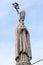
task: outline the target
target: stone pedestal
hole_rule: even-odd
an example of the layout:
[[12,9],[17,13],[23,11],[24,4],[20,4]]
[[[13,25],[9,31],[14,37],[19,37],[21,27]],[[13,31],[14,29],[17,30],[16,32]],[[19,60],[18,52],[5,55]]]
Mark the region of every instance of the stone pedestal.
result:
[[20,62],[15,65],[33,65],[29,62]]

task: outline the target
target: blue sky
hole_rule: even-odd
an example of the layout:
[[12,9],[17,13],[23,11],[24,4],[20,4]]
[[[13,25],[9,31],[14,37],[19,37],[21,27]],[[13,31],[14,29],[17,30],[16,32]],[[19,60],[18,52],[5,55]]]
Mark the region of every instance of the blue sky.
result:
[[[12,3],[16,1],[17,2],[20,4],[20,11],[23,10],[25,10],[26,14],[25,20],[25,24],[27,27],[30,33],[31,46],[32,50],[32,54],[33,60],[32,58],[32,63],[38,60],[39,59],[43,58],[43,0],[0,0],[0,65],[15,65],[15,27],[18,22],[19,17],[15,9],[13,8]],[[40,64],[38,65],[43,65],[43,61],[39,62],[41,63],[35,64],[37,65]]]

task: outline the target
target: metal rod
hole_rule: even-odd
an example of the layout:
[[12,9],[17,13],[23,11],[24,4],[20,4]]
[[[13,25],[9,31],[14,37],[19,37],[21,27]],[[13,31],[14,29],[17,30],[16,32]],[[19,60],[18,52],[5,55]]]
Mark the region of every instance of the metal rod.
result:
[[31,64],[33,65],[41,61],[43,61],[43,59],[41,59],[37,61]]

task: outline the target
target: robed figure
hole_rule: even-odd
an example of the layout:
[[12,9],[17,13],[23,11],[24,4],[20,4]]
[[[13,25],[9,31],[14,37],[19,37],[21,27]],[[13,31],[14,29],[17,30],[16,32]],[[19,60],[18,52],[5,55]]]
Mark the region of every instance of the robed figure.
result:
[[15,51],[15,59],[17,62],[22,61],[27,61],[27,62],[32,59],[31,49],[30,40],[30,35],[25,25],[24,26],[25,13],[24,11],[21,11],[19,15],[20,15],[20,18],[18,23],[16,27],[16,38]]

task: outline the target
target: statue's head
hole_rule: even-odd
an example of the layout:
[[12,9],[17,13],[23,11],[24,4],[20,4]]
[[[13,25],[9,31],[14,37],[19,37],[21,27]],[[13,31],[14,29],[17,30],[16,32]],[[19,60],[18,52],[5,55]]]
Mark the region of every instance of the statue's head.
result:
[[25,17],[25,11],[21,11],[20,14],[20,21],[24,21]]

